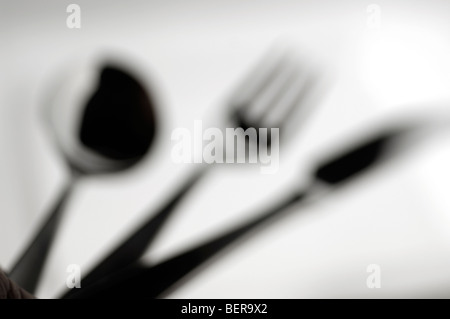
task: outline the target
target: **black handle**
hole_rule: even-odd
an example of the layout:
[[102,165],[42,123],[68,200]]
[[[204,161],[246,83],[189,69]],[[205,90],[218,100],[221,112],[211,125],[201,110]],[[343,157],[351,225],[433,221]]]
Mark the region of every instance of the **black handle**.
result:
[[206,243],[159,264],[149,268],[137,264],[131,265],[114,275],[105,277],[89,287],[73,290],[73,294],[67,294],[64,298],[82,299],[86,298],[93,299],[112,299],[116,298],[127,299],[151,299],[156,298],[166,291],[181,279],[215,255],[240,238],[271,218],[279,214],[289,207],[302,201],[306,196],[306,192],[294,194],[288,197],[256,218]]
[[[173,196],[159,211],[156,215],[152,215],[148,221],[130,236],[119,246],[104,259],[85,277],[81,279],[82,287],[87,287],[112,274],[125,268],[129,265],[134,263],[139,259],[162,228],[177,206],[181,201],[196,184],[207,171],[206,169],[200,169],[187,179],[184,184]],[[74,289],[68,291],[62,298],[67,298],[78,291]]]
[[9,277],[19,285],[30,293],[34,293],[38,284],[40,276],[49,252],[53,243],[64,209],[64,205],[69,197],[75,181],[72,181],[63,188],[62,192],[45,221],[31,242],[15,264],[9,274]]

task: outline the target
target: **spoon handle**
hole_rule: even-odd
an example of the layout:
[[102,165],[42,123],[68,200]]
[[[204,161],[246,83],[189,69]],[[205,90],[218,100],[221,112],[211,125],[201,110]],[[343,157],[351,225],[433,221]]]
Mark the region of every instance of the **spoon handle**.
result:
[[72,180],[65,186],[54,205],[49,213],[47,218],[38,231],[31,242],[22,254],[9,273],[9,277],[19,285],[30,293],[34,293],[38,284],[40,276],[58,228],[65,205],[75,183]]
[[[196,171],[191,175],[171,198],[156,214],[152,214],[145,224],[141,226],[138,230],[133,233],[118,247],[104,259],[85,277],[81,280],[83,287],[86,287],[96,282],[102,278],[122,269],[138,260],[147,249],[147,248],[162,228],[174,211],[177,206],[182,200],[206,174],[209,169],[203,168]],[[67,294],[68,297],[76,291],[71,289]]]
[[257,217],[207,242],[154,266],[150,267],[141,266],[137,264],[130,265],[118,273],[103,278],[93,285],[79,290],[74,295],[66,295],[62,298],[99,299],[119,298],[132,299],[151,299],[160,297],[183,278],[187,275],[233,243],[270,219],[278,215],[293,205],[299,203],[308,197],[308,192],[289,194],[289,195]]

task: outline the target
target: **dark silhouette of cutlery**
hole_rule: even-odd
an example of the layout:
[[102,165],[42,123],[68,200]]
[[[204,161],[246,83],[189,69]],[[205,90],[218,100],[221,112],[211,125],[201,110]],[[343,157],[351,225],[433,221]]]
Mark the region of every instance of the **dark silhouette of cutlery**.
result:
[[135,263],[112,275],[104,277],[94,284],[65,295],[64,298],[84,298],[101,299],[122,298],[131,299],[156,298],[161,296],[187,275],[230,245],[257,228],[295,205],[299,205],[316,194],[315,187],[317,183],[329,185],[330,189],[336,188],[365,173],[375,166],[379,164],[390,154],[389,149],[393,144],[408,133],[409,129],[399,127],[386,130],[352,148],[333,156],[317,166],[313,173],[313,183],[305,190],[291,193],[257,217],[209,241],[154,266],[148,267]]
[[[230,112],[229,116],[222,124],[245,129],[252,127],[257,128],[283,128],[292,118],[292,114],[296,108],[300,107],[304,98],[309,94],[315,81],[309,71],[299,69],[298,62],[286,57],[286,51],[282,56],[277,56],[268,61],[264,60],[256,69],[258,76],[255,75],[255,70],[233,94],[229,102]],[[170,199],[140,227],[98,264],[82,279],[83,287],[87,287],[101,279],[137,261],[147,249],[182,200],[209,171],[214,165],[210,164],[194,171],[182,184]],[[67,297],[77,292],[74,290],[68,290]],[[258,138],[256,147],[262,147]]]

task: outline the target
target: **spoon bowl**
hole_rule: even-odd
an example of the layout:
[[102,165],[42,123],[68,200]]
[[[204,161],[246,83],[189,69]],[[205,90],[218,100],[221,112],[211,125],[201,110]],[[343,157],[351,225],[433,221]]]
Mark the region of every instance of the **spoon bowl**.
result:
[[147,91],[141,81],[127,68],[116,62],[101,62],[89,60],[87,64],[82,65],[59,82],[53,97],[48,103],[44,118],[57,147],[70,169],[69,181],[34,238],[13,267],[9,277],[32,294],[35,290],[47,256],[57,230],[66,203],[79,177],[118,172],[132,167],[145,157],[154,142],[157,129],[153,97]]
[[155,106],[153,100],[139,80],[135,77],[124,67],[118,67],[117,63],[110,62],[83,65],[73,74],[65,79],[59,87],[58,92],[49,104],[49,108],[46,117],[50,131],[65,159],[73,170],[85,174],[110,173],[126,169],[138,163],[140,159],[146,155],[154,140],[156,132]]

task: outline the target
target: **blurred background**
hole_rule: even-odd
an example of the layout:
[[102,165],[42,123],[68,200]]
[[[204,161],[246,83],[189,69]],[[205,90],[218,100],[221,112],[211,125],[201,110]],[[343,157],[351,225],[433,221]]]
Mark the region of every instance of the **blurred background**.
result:
[[[184,201],[142,260],[154,263],[164,260],[255,214],[291,189],[305,185],[317,158],[389,120],[400,121],[411,116],[441,120],[450,117],[450,47],[448,43],[450,2],[446,1],[308,1],[304,0],[216,1],[76,1],[81,10],[81,28],[70,28],[66,25],[68,5],[76,2],[49,0],[44,3],[0,0],[0,159],[0,266],[8,271],[31,239],[68,177],[68,170],[42,119],[43,110],[65,78],[106,56],[121,62],[135,72],[155,100],[158,133],[150,152],[134,167],[123,172],[82,179],[71,196],[36,295],[42,298],[55,298],[64,290],[68,264],[79,264],[84,274],[163,203],[192,170],[193,164],[176,164],[171,161],[171,131],[181,127],[193,131],[195,119],[214,126],[238,84],[272,47],[288,47],[297,54],[303,65],[315,67],[326,84],[321,87],[321,95],[295,133],[281,148],[279,172],[264,176],[257,168],[220,165],[209,174]],[[449,186],[450,134],[443,129],[418,144],[404,157],[341,188],[312,205],[294,210],[216,258],[192,278],[165,297],[175,298],[383,298],[450,297],[450,213]],[[381,288],[372,289],[367,286],[367,267],[373,264],[380,266]]]

